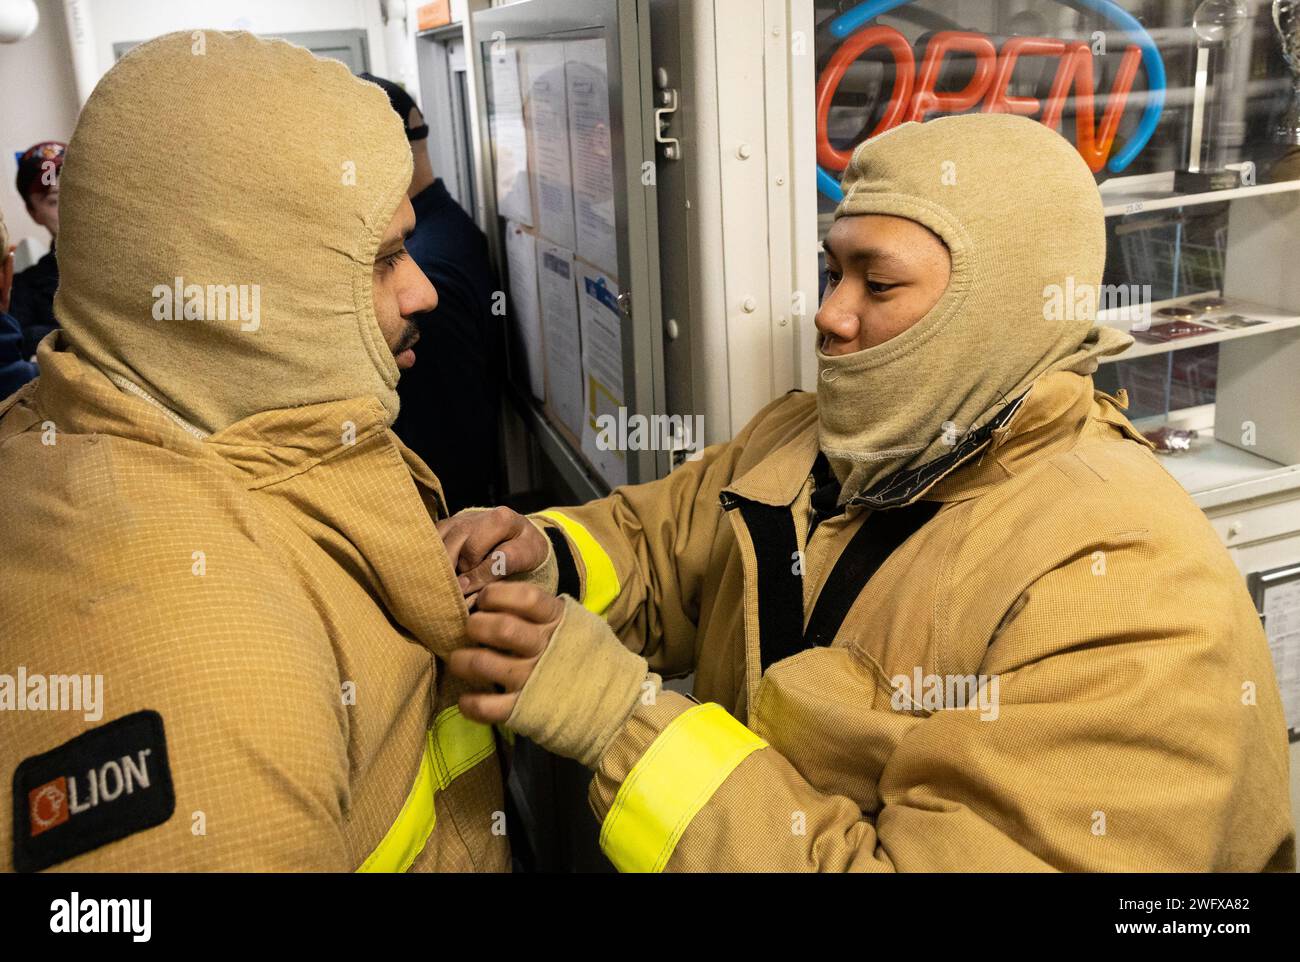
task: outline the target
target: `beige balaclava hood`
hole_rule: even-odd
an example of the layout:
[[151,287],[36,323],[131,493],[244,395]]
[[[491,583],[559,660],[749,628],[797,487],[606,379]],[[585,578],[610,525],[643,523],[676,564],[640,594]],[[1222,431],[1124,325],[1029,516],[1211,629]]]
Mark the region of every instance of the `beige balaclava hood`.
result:
[[190,31],[165,35],[133,49],[103,77],[83,108],[61,175],[60,283],[53,308],[74,353],[98,367],[125,390],[145,394],[204,432],[216,432],[254,413],[342,399],[374,397],[396,418],[398,369],[379,328],[373,307],[372,270],[379,243],[409,185],[413,163],[401,122],[378,87],[354,78],[340,62],[318,58],[301,47],[240,32]]
[[1104,209],[1090,171],[1068,140],[1028,118],[996,114],[971,114],[901,125],[858,146],[841,182],[845,195],[834,216],[881,214],[907,218],[926,226],[945,242],[952,258],[949,285],[937,304],[913,326],[884,343],[849,355],[827,357],[818,349],[820,443],[842,485],[840,500],[845,502],[897,470],[922,466],[953,452],[955,445],[993,418],[1044,373],[1063,369],[1092,374],[1099,356],[1124,350],[1133,338],[1117,329],[1093,326],[1105,255]]

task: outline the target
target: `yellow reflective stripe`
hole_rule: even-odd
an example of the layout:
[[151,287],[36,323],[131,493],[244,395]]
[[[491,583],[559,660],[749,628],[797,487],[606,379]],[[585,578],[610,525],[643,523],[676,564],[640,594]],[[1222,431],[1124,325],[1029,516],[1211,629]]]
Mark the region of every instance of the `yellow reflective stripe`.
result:
[[438,790],[445,789],[456,778],[492,754],[495,749],[492,727],[465,719],[456,705],[441,711],[435,721],[431,741]]
[[436,817],[434,802],[435,793],[448,787],[455,778],[493,754],[495,746],[491,727],[473,722],[461,715],[458,707],[453,706],[440,712],[426,736],[420,769],[415,782],[400,812],[383,839],[357,871],[362,872],[406,872],[423,850],[434,829]]
[[601,848],[620,872],[662,872],[686,827],[729,775],[751,753],[768,744],[727,713],[721,706],[712,703],[693,707],[675,718],[640,758],[621,785],[603,825],[600,837]]
[[578,522],[556,511],[543,511],[538,515],[555,523],[567,534],[578,550],[585,568],[585,580],[583,606],[596,614],[603,614],[617,597],[621,589],[613,562],[598,542],[585,527]]

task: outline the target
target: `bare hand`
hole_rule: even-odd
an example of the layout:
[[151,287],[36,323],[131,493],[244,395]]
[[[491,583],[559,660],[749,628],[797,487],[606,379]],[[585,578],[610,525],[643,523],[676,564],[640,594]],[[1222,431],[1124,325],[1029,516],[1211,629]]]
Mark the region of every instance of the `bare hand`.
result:
[[467,637],[476,646],[455,650],[447,661],[452,674],[471,685],[497,691],[461,694],[459,704],[462,714],[471,720],[489,724],[504,723],[512,714],[519,695],[550,641],[564,613],[564,602],[534,585],[521,582],[487,584],[480,592],[476,611],[470,614],[467,623]]
[[532,571],[547,560],[550,546],[545,536],[526,518],[505,506],[488,511],[466,511],[439,522],[436,526],[455,570],[460,577],[459,584],[463,595],[469,597],[480,591],[484,586],[513,574]]

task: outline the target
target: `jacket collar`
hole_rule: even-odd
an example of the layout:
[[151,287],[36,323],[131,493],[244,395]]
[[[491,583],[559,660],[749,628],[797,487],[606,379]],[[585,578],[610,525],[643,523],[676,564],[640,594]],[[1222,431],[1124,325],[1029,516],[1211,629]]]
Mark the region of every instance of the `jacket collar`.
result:
[[[894,472],[849,503],[879,509],[903,506],[917,500],[956,501],[971,498],[1074,442],[1090,416],[1113,425],[1133,439],[1152,447],[1120,412],[1127,408],[1127,396],[1121,389],[1116,398],[1094,389],[1092,376],[1058,370],[1035,381],[1025,393],[1012,400],[989,422],[960,440],[951,452],[926,464]],[[733,507],[737,498],[775,506],[792,504],[810,475],[818,453],[818,426],[814,407],[801,430],[722,492],[723,507]]]
[[193,457],[215,459],[261,485],[295,474],[334,456],[359,441],[387,429],[386,410],[377,398],[359,398],[260,412],[200,440],[177,423],[159,406],[119,388],[101,371],[64,348],[61,332],[56,331],[44,340],[37,351],[41,375],[28,390],[17,393],[8,404],[17,407],[26,397],[33,401],[17,430],[25,430],[35,419],[51,420],[59,431],[121,437],[172,450]]
[[432,183],[413,198],[411,202],[416,214],[417,223],[422,219],[443,209],[451,200],[450,195],[442,179],[438,176]]
[[35,420],[50,421],[58,432],[121,436],[192,455],[202,454],[202,443],[164,413],[162,408],[121,390],[94,366],[84,362],[64,346],[62,331],[56,330],[42,340],[37,353],[40,377],[0,406],[0,414],[6,414],[5,423],[13,429],[24,430]]
[[202,440],[193,437],[155,405],[120,389],[95,367],[67,351],[54,350],[52,337],[40,345],[41,378],[0,404],[0,438],[52,421],[58,432],[87,435],[101,434],[167,449],[221,473],[249,489],[263,489],[327,462],[328,469],[307,483],[290,488],[285,498],[312,538],[381,604],[392,620],[435,655],[444,658],[463,641],[466,610],[434,522],[446,514],[442,491],[433,473],[388,430],[384,405],[376,398],[361,398],[265,412],[246,418]]

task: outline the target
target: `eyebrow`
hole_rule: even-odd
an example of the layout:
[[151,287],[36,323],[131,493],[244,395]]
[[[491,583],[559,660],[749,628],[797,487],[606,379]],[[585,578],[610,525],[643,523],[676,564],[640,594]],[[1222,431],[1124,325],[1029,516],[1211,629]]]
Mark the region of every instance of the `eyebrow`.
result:
[[380,251],[387,250],[394,247],[401,247],[405,245],[405,241],[414,233],[415,226],[414,223],[411,227],[404,231],[399,241],[395,243],[392,239],[380,245]]
[[869,262],[876,266],[884,268],[894,267],[902,268],[907,266],[905,260],[894,253],[877,247],[870,246],[853,249],[847,259],[843,258],[835,249],[829,238],[823,241],[823,249],[838,261],[846,261],[851,264]]

